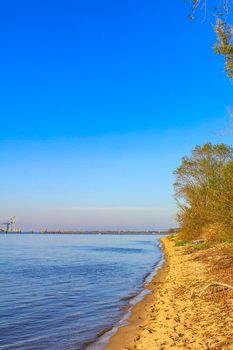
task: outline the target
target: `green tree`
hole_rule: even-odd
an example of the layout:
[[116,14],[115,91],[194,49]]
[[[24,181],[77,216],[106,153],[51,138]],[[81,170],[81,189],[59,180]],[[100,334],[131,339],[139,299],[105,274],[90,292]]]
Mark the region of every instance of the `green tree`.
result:
[[218,225],[231,225],[229,219],[225,219],[226,213],[230,213],[233,208],[233,203],[228,192],[232,193],[233,189],[232,185],[233,171],[233,149],[225,144],[214,145],[209,143],[201,147],[197,145],[192,152],[191,157],[186,157],[182,158],[181,166],[176,169],[175,173],[176,177],[176,181],[174,185],[175,189],[175,196],[178,204],[179,210],[177,215],[177,219],[181,226],[183,233],[186,238],[191,238],[200,237],[203,233],[205,229]]
[[218,220],[224,224],[224,225],[230,232],[233,231],[233,161],[231,160],[223,167],[222,174],[222,181],[216,192],[215,200],[216,206],[216,211],[218,215]]
[[214,46],[215,55],[216,54],[222,54],[225,60],[225,70],[228,76],[232,79],[233,77],[233,45],[232,41],[233,37],[233,26],[229,24],[228,24],[220,19],[217,19],[217,22],[215,26],[215,31],[217,36],[218,42]]

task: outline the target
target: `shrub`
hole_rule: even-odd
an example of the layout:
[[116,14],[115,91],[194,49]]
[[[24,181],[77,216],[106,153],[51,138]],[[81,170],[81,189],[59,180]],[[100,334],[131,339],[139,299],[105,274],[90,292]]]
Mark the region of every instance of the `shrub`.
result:
[[186,157],[182,158],[182,164],[175,172],[176,177],[175,188],[175,194],[179,209],[177,216],[177,220],[181,226],[181,237],[185,240],[204,238],[208,240],[225,239],[233,236],[233,149],[225,144],[213,145],[209,143],[201,147],[197,145],[192,152],[191,157]]

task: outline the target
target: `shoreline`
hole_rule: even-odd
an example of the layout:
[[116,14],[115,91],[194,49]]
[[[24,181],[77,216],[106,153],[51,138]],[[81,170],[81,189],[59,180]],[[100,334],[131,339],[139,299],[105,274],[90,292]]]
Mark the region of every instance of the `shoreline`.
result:
[[156,290],[158,284],[162,282],[166,274],[167,265],[168,261],[167,262],[168,257],[166,253],[166,249],[162,238],[160,240],[161,244],[161,248],[163,255],[161,266],[159,266],[157,270],[154,271],[155,275],[153,276],[151,281],[147,283],[145,287],[148,292],[143,298],[130,309],[130,315],[127,317],[124,325],[119,327],[116,333],[110,338],[108,343],[103,350],[115,350],[128,349],[127,344],[133,343],[134,341],[139,335],[140,330],[145,326],[145,320],[147,312],[146,309],[153,301]]
[[228,350],[232,347],[233,331],[233,292],[224,290],[212,293],[207,292],[200,298],[200,292],[207,281],[211,279],[220,279],[224,282],[224,274],[215,267],[220,255],[214,255],[216,247],[205,250],[188,252],[187,247],[176,247],[174,241],[168,238],[161,238],[162,248],[164,255],[164,263],[150,283],[145,287],[152,292],[132,308],[130,316],[127,320],[127,325],[120,327],[115,335],[111,337],[104,350],[165,350],[169,349],[198,350]]
[[161,258],[154,266],[152,271],[147,274],[144,278],[142,290],[138,293],[129,298],[129,304],[124,315],[122,317],[116,324],[105,331],[101,334],[98,340],[88,346],[85,350],[105,350],[111,343],[112,338],[116,337],[120,331],[126,327],[128,328],[135,309],[139,305],[147,298],[152,295],[153,292],[154,280],[160,271],[164,266],[165,262],[164,249],[162,243],[160,239]]

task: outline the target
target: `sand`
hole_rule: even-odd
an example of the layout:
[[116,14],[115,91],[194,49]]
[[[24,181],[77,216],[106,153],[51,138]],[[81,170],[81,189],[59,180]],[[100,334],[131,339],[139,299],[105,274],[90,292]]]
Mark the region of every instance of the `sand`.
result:
[[218,268],[219,257],[214,260],[212,250],[192,252],[187,253],[187,247],[175,247],[175,243],[167,238],[162,240],[166,259],[165,264],[148,287],[153,292],[133,308],[132,314],[128,321],[128,325],[120,328],[116,334],[111,339],[105,350],[150,350],[154,349],[163,350],[169,349],[202,350],[206,349],[217,350],[233,350],[233,291],[220,288],[209,288],[200,296],[204,287],[212,281],[228,282],[227,274],[223,274]]

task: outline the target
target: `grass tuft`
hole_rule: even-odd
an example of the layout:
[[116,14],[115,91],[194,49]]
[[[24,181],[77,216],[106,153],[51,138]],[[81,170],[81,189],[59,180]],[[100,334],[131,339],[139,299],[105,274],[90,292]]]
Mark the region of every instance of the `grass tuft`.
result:
[[178,247],[187,245],[189,242],[186,240],[181,240],[183,241],[179,241],[175,243],[175,246]]
[[187,253],[190,254],[194,252],[204,250],[209,248],[209,244],[207,243],[200,243],[198,244],[194,244],[188,247],[190,248],[188,250]]

